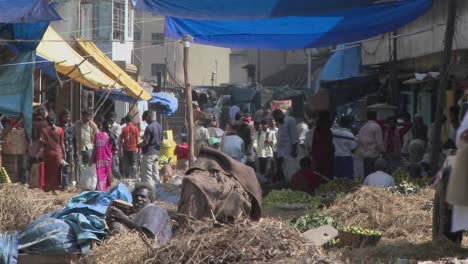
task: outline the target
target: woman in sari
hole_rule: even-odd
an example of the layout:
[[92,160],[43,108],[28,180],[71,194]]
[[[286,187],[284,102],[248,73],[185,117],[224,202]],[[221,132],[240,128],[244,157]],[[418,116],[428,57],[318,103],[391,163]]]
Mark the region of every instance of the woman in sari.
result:
[[48,126],[42,129],[40,140],[43,146],[43,153],[45,165],[45,185],[44,189],[47,191],[54,191],[60,189],[61,181],[61,164],[63,157],[63,153],[65,153],[64,140],[64,134],[63,129],[55,125],[56,119],[55,114],[48,114],[47,119]]
[[95,143],[93,159],[96,165],[97,180],[97,191],[106,191],[106,188],[111,185],[110,174],[112,167],[112,156],[113,148],[115,148],[115,139],[112,137],[110,132],[112,125],[110,122],[97,122],[100,132],[95,135]]
[[[331,129],[332,123],[331,114],[328,112],[321,112],[316,126],[313,132],[312,139],[312,147],[311,154],[312,162],[316,172],[321,174],[331,180],[334,178],[334,163],[335,153],[333,141],[333,135]],[[322,183],[325,182],[321,178]]]

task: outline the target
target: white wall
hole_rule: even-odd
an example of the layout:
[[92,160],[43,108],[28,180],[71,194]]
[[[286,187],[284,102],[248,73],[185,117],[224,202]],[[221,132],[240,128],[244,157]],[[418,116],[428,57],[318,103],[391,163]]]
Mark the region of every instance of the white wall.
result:
[[248,75],[246,69],[241,68],[248,64],[248,55],[244,53],[231,53],[230,56],[230,83],[248,83]]
[[[150,14],[136,12],[137,21],[146,21],[142,23],[135,24],[135,31],[141,31],[141,42],[135,42],[135,49],[134,63],[139,66],[140,73],[143,79],[155,80],[156,76],[151,76],[151,64],[165,64],[165,59],[167,59],[167,68],[174,77],[180,81],[184,79],[183,72],[183,51],[182,44],[174,40],[166,39],[164,45],[162,44],[152,47],[151,38],[153,33],[164,33],[164,19],[160,16],[154,16]],[[227,83],[230,79],[229,62],[230,49],[221,48],[202,45],[192,44],[189,53],[189,65],[190,81],[192,85],[211,85],[211,73],[216,70],[215,84]],[[143,49],[140,47],[148,47]]]

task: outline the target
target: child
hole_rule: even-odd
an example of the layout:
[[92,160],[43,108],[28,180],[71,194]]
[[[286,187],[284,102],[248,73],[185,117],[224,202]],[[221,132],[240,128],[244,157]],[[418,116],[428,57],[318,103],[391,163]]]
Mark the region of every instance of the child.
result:
[[187,143],[187,137],[186,135],[182,135],[181,139],[181,143],[177,144],[176,149],[175,147],[174,153],[177,157],[176,170],[185,172],[188,168],[189,151],[189,147]]

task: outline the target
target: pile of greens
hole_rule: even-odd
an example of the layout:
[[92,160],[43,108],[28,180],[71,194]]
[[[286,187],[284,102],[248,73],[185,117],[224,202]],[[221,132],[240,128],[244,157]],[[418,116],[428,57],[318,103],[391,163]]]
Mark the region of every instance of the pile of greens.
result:
[[269,193],[263,200],[263,207],[269,208],[287,205],[302,205],[311,208],[317,208],[320,204],[320,198],[312,196],[304,192],[293,191],[284,189],[282,190],[274,190]]
[[312,212],[314,213],[309,213],[304,215],[297,218],[292,219],[290,222],[291,226],[297,229],[301,232],[303,232],[307,231],[311,229],[317,228],[322,226],[329,225],[335,228],[338,228],[338,224],[331,216],[322,214],[317,212]]

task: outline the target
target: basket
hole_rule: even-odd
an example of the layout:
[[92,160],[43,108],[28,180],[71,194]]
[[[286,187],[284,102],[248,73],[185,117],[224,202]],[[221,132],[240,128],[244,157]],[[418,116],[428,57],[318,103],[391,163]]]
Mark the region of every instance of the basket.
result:
[[339,236],[340,244],[344,246],[348,246],[353,248],[372,247],[377,245],[381,238],[381,235],[365,235],[357,234],[350,232],[339,230]]

